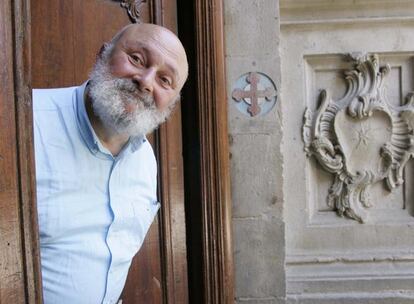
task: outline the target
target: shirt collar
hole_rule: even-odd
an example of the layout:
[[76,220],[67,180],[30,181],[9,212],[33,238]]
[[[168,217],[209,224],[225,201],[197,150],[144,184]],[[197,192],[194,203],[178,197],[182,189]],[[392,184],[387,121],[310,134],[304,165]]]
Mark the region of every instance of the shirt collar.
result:
[[[74,101],[75,111],[77,118],[78,125],[82,136],[87,146],[92,153],[95,154],[99,151],[103,152],[102,150],[104,149],[91,124],[89,118],[87,114],[85,103],[85,91],[88,84],[88,80],[80,86],[76,88],[75,100]],[[147,141],[146,136],[136,136],[130,138],[123,150],[130,148],[132,153],[136,152],[142,144]]]

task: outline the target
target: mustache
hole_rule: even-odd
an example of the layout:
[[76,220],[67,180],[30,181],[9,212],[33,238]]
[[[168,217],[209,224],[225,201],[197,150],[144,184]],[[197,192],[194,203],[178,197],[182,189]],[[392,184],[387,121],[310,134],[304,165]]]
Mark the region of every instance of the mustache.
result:
[[136,104],[140,103],[144,105],[146,107],[155,107],[155,103],[153,98],[150,94],[146,93],[144,94],[139,90],[138,86],[133,80],[122,78],[118,78],[114,80],[115,87],[122,93],[124,93],[128,94],[127,98],[127,102]]

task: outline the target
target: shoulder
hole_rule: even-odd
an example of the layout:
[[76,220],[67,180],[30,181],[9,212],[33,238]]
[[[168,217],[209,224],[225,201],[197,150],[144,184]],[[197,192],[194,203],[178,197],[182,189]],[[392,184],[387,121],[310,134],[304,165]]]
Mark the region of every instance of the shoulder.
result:
[[77,87],[69,87],[65,88],[40,89],[33,89],[32,93],[33,105],[33,112],[46,111],[51,111],[56,110],[59,108],[70,106],[72,105],[72,97]]
[[59,142],[61,143],[67,141],[69,137],[76,133],[77,127],[74,103],[76,96],[76,87],[71,87],[67,88],[45,89],[35,89],[32,91],[33,105],[33,119],[35,143],[42,138],[46,142]]
[[154,170],[156,170],[157,165],[155,155],[152,146],[149,141],[145,138],[144,139],[141,148],[142,152],[145,156],[145,158],[148,162],[151,167],[153,167]]
[[132,161],[131,166],[135,167],[136,170],[143,170],[155,173],[157,170],[157,164],[155,155],[152,147],[149,141],[145,138],[138,142],[134,143],[132,147],[131,146],[132,152],[128,157],[129,161]]

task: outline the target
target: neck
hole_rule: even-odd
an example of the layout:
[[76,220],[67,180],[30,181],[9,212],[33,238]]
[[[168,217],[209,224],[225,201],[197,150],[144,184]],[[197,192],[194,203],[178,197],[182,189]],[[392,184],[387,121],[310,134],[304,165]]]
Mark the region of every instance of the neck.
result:
[[85,93],[85,105],[88,116],[91,124],[96,134],[101,142],[103,146],[109,150],[113,156],[117,156],[119,154],[123,147],[129,140],[129,136],[124,134],[118,134],[109,129],[104,125],[99,117],[95,114],[93,110],[92,101],[88,93]]

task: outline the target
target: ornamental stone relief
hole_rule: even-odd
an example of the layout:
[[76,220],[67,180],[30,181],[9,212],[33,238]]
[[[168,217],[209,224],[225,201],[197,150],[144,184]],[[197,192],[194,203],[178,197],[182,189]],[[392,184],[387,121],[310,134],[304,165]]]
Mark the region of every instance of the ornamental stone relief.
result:
[[314,112],[307,108],[304,114],[303,135],[307,157],[314,156],[323,169],[333,174],[333,182],[328,192],[327,203],[339,215],[364,223],[369,215],[369,209],[375,202],[370,200],[370,186],[379,182],[384,182],[389,192],[403,184],[403,171],[407,162],[414,154],[414,93],[409,93],[403,106],[396,106],[388,102],[385,83],[390,70],[389,64],[380,67],[378,54],[368,54],[367,55],[351,56],[355,64],[353,69],[345,72],[344,78],[347,84],[347,90],[344,97],[338,100],[331,99],[328,89],[320,92],[318,109]]

